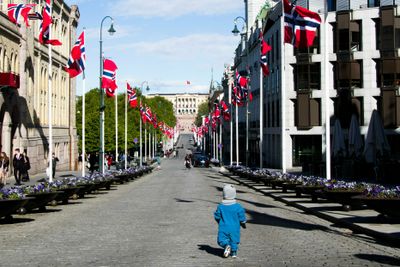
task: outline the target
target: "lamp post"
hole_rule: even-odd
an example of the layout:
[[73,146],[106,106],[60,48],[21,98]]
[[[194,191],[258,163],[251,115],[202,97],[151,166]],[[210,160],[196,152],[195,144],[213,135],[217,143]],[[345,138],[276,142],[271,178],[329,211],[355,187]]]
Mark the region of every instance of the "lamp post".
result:
[[[234,28],[232,31],[233,35],[236,36],[240,33],[241,37],[241,42],[242,46],[244,45],[245,54],[246,62],[246,72],[247,70],[247,60],[248,52],[246,44],[247,42],[247,35],[248,31],[247,26],[246,19],[241,16],[239,16],[234,19]],[[248,167],[249,145],[249,130],[248,113],[249,115],[248,106],[248,99],[246,99],[246,142],[245,140],[246,146],[246,152],[245,157],[246,163],[246,167]],[[236,143],[237,163],[238,166],[238,156],[239,152],[238,137],[238,123],[237,118],[238,120],[237,112],[236,113]],[[238,28],[237,27],[237,20],[239,19],[243,20],[244,25],[242,29],[242,33],[239,32]],[[236,107],[236,112],[237,110],[238,112],[238,107]]]
[[100,33],[100,67],[99,86],[100,92],[100,143],[99,164],[99,168],[101,168],[101,173],[104,174],[104,152],[105,148],[104,143],[104,112],[105,108],[104,99],[104,91],[102,88],[103,61],[102,40],[102,29],[103,23],[107,18],[112,20],[111,21],[111,25],[108,31],[110,35],[112,35],[116,32],[113,26],[113,18],[109,16],[105,16],[102,20],[101,22]]

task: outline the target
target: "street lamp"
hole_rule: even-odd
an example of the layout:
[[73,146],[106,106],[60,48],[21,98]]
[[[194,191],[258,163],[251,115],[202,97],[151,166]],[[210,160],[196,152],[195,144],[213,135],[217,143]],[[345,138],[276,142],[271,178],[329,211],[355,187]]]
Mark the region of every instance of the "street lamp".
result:
[[100,33],[100,66],[99,87],[100,91],[100,143],[99,164],[99,168],[101,168],[101,171],[103,175],[105,170],[104,167],[104,152],[105,148],[104,141],[104,112],[105,108],[104,99],[104,91],[102,88],[103,63],[102,39],[102,31],[103,23],[107,18],[112,20],[111,21],[111,25],[108,31],[110,35],[112,35],[116,32],[113,26],[113,18],[109,16],[105,16],[102,20],[101,22]]
[[[235,22],[234,28],[232,31],[233,35],[236,36],[240,33],[237,27],[237,20],[239,19],[243,20],[243,27],[241,35],[241,42],[242,46],[244,44],[246,62],[246,70],[247,68],[247,61],[248,51],[246,46],[247,38],[247,31],[248,33],[246,19],[240,16],[239,16],[234,19],[234,24]],[[246,155],[245,153],[246,159],[246,167],[248,167],[249,147],[249,121],[248,117],[249,113],[248,108],[248,98],[246,101]],[[238,108],[236,104],[236,150],[237,166],[238,164],[239,159],[238,155],[239,153],[238,134],[238,115],[237,117]],[[244,43],[243,41],[244,38]]]

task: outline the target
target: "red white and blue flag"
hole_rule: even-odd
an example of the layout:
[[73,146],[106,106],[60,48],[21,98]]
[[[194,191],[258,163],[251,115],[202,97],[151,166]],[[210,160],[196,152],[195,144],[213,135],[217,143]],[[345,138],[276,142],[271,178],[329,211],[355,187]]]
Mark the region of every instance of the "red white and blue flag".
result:
[[104,59],[103,62],[103,67],[102,84],[102,88],[106,90],[106,93],[108,97],[113,97],[117,88],[116,79],[116,70],[118,69],[116,65],[113,61],[108,59]]
[[136,108],[137,106],[137,97],[136,90],[132,88],[129,84],[128,82],[127,84],[127,89],[128,101],[130,105],[132,108]]
[[43,20],[43,19],[42,15],[38,12],[33,12],[35,13],[29,13],[28,15],[28,19],[31,20]]
[[151,107],[147,107],[146,106],[144,115],[146,120],[144,121],[147,122],[153,122],[153,117],[152,112],[150,108]]
[[27,27],[29,27],[28,18],[28,14],[35,5],[36,7],[36,4],[8,4],[8,16],[11,22],[15,23],[15,24],[19,25],[18,21],[19,21],[20,16],[22,16]]
[[42,22],[40,26],[39,37],[39,42],[42,44],[47,44],[57,46],[62,45],[62,44],[59,40],[55,39],[50,39],[50,33],[52,21],[51,10],[51,5],[50,0],[45,0],[45,6],[42,11]]
[[285,43],[290,43],[299,48],[306,48],[312,46],[316,33],[317,29],[321,23],[321,19],[318,14],[300,6],[296,6],[294,3],[290,4],[288,0],[283,0],[284,2],[285,40],[284,38]]
[[225,121],[229,121],[230,119],[230,114],[228,106],[225,102],[226,101],[221,100],[220,103],[221,108],[222,110],[222,114]]
[[85,49],[84,32],[82,32],[75,43],[71,51],[71,54],[66,67],[65,66],[65,70],[69,73],[71,79],[75,77],[85,70],[85,64],[86,58]]
[[266,54],[271,50],[271,46],[268,45],[264,40],[262,31],[260,31],[260,37],[259,35],[261,50],[260,63],[263,73],[264,77],[265,76],[269,75],[269,69],[267,61],[267,57]]
[[[241,75],[237,70],[236,72],[236,87],[235,85],[236,91],[234,92],[235,96],[235,100],[236,104],[240,106],[244,104],[244,103],[248,101],[252,101],[252,93],[250,92],[249,83],[249,78],[246,76]],[[244,72],[247,76],[247,71]]]

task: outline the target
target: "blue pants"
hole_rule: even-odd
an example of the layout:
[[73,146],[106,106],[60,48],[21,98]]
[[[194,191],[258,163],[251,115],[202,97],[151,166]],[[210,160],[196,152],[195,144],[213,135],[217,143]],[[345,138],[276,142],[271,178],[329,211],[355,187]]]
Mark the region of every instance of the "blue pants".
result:
[[218,245],[224,248],[228,245],[232,246],[231,247],[231,251],[232,251],[236,252],[238,249],[238,244],[237,242],[232,240],[232,238],[231,234],[223,232],[219,232],[218,235]]

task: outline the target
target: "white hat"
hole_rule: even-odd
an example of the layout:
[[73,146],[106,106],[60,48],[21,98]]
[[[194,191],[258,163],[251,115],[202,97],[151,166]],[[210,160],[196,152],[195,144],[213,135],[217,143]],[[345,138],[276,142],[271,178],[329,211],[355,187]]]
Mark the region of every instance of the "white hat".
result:
[[236,197],[236,191],[235,187],[231,184],[225,184],[223,188],[223,199],[226,200],[234,200]]

